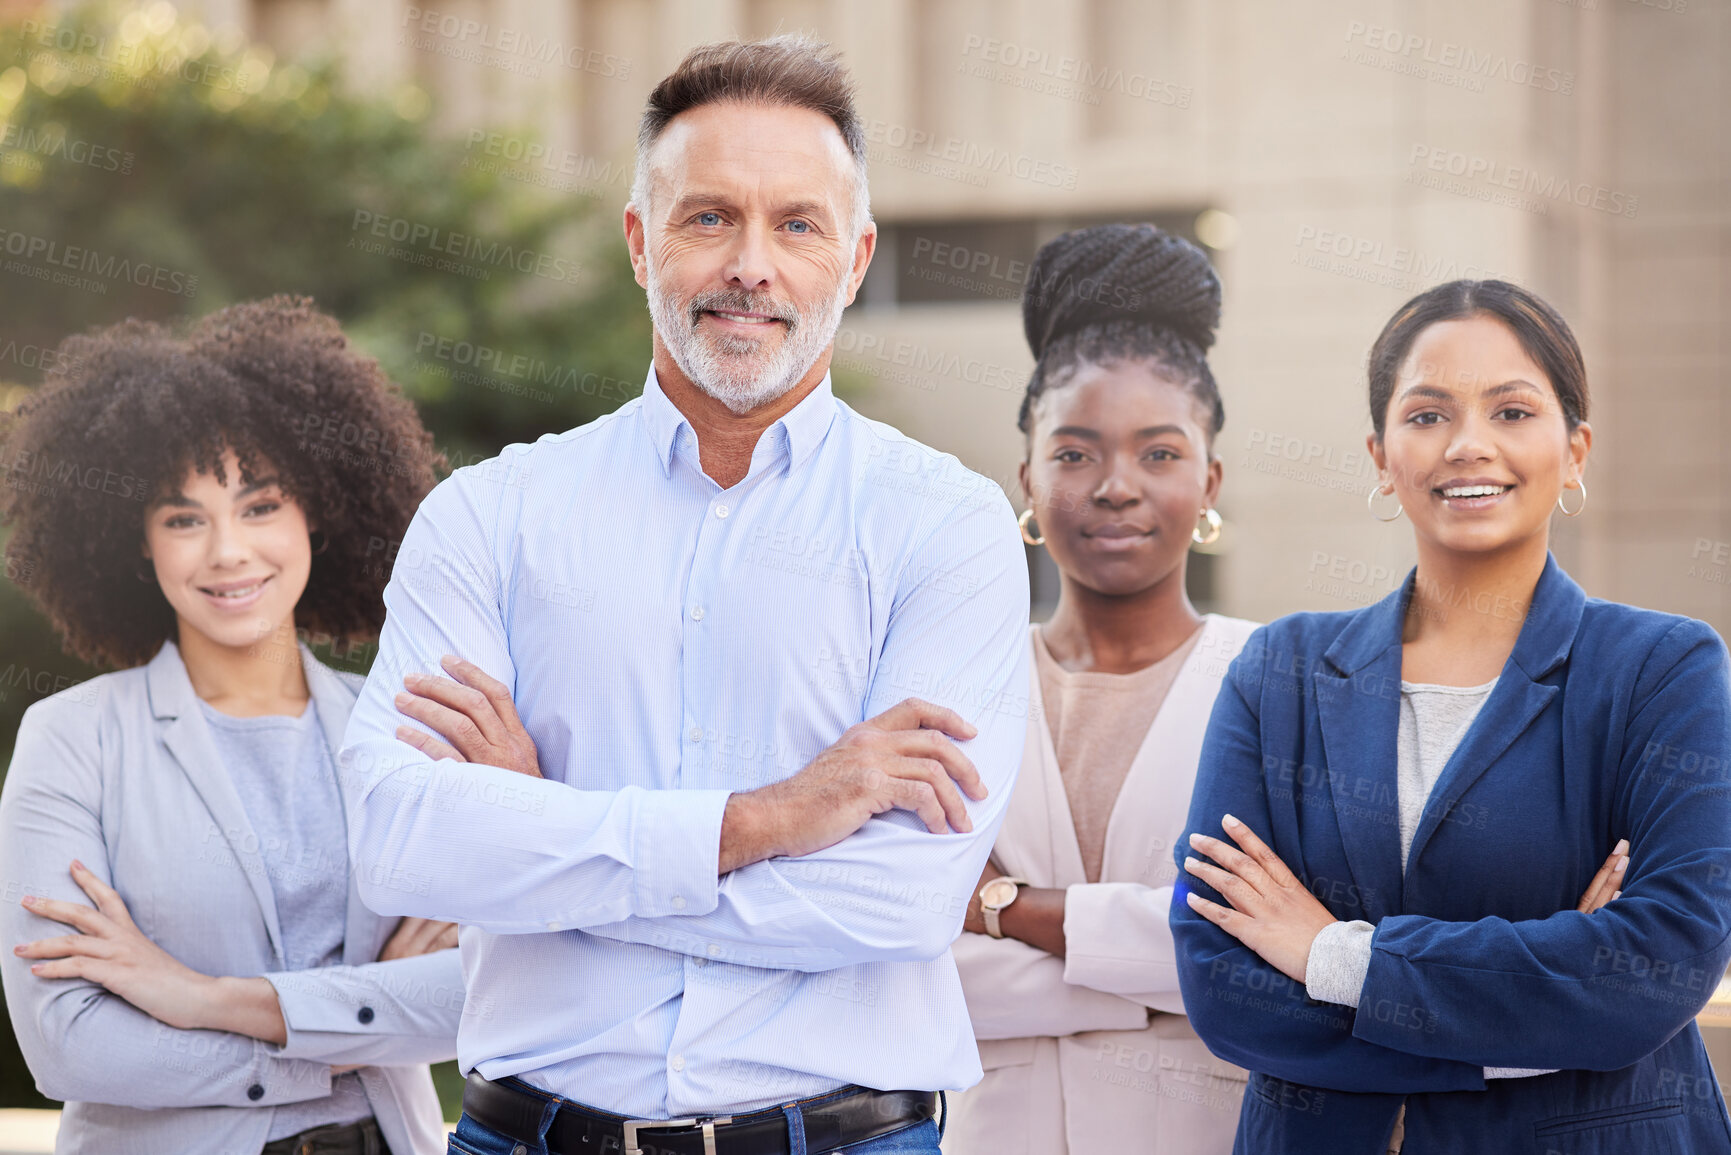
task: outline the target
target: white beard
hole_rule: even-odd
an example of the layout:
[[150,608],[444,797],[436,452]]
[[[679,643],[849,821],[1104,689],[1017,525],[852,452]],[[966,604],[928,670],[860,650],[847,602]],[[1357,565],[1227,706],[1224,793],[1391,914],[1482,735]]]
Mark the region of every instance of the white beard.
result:
[[[783,396],[803,378],[835,336],[848,295],[848,278],[844,275],[833,295],[807,317],[793,303],[780,301],[765,293],[721,290],[702,293],[683,304],[674,300],[657,277],[654,261],[645,254],[648,301],[654,327],[680,370],[700,389],[738,415],[746,413]],[[701,309],[722,308],[780,316],[787,329],[771,352],[765,349],[776,337],[777,322],[766,323],[764,337],[727,334],[709,336],[699,331],[700,318],[692,316],[694,304]]]

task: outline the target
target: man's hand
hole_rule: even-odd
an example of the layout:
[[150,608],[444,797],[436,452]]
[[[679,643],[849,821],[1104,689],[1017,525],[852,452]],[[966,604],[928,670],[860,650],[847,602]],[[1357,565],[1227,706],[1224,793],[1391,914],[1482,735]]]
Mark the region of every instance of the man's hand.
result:
[[406,691],[395,696],[397,709],[446,739],[442,742],[409,726],[398,726],[396,737],[435,759],[447,759],[496,766],[534,777],[541,777],[536,747],[516,712],[509,688],[473,664],[451,654],[440,660],[450,679],[412,673],[403,678]]
[[404,917],[382,948],[377,961],[381,962],[418,956],[458,946],[458,928],[455,923],[412,917]]
[[911,698],[847,730],[841,738],[790,779],[729,797],[722,826],[719,871],[723,874],[769,857],[806,855],[834,845],[860,829],[872,816],[897,808],[915,812],[933,834],[973,829],[960,792],[977,801],[988,794],[970,760],[951,741],[971,739],[978,730],[953,711]]

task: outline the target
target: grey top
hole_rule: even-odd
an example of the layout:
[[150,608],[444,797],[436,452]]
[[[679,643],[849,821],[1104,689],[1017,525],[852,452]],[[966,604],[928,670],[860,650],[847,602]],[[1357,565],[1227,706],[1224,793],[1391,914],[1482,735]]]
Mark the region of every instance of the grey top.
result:
[[[1497,679],[1471,688],[1402,680],[1397,746],[1397,801],[1403,874],[1415,832],[1427,800],[1452,755],[1495,686]],[[1316,936],[1307,959],[1306,992],[1317,1000],[1356,1007],[1368,972],[1375,926],[1365,920],[1332,923]],[[1485,1078],[1521,1077],[1550,1071],[1512,1068],[1485,1068]]]
[[[348,876],[345,818],[331,754],[313,700],[300,716],[233,717],[199,700],[217,753],[236,789],[254,831],[275,901],[281,929],[286,969],[293,972],[342,964]],[[357,1073],[332,1076],[330,1096],[274,1106],[267,1142],[324,1124],[346,1124],[374,1114]]]

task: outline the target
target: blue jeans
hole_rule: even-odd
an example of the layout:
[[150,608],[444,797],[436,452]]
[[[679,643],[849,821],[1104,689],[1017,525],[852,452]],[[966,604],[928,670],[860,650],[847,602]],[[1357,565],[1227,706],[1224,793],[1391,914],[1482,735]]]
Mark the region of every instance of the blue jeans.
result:
[[[474,1120],[465,1113],[460,1117],[455,1133],[449,1141],[448,1155],[550,1155],[545,1140],[546,1129],[550,1126],[559,1100],[516,1079],[506,1079],[514,1089],[529,1092],[547,1100],[547,1109],[543,1115],[540,1141],[532,1145],[521,1143]],[[841,1149],[848,1155],[940,1155],[939,1142],[944,1131],[939,1120],[927,1120],[895,1132]],[[823,1103],[852,1091],[843,1090],[789,1104],[781,1108],[788,1121],[791,1155],[808,1155],[801,1109]],[[940,1120],[947,1122],[947,1105],[940,1091]]]

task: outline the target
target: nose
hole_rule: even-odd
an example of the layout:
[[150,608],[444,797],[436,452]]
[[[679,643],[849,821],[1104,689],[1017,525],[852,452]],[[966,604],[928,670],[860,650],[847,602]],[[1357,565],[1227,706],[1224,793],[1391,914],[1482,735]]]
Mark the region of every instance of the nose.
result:
[[1095,503],[1113,509],[1121,509],[1138,501],[1138,491],[1131,481],[1130,472],[1133,464],[1125,454],[1108,454],[1105,471],[1091,496]]
[[220,569],[233,568],[247,561],[250,556],[250,548],[245,534],[240,527],[228,519],[213,518],[207,545],[207,563],[213,568]]
[[773,286],[775,279],[772,243],[766,232],[767,226],[755,223],[738,229],[723,268],[723,275],[729,286],[752,292],[768,290]]
[[1478,413],[1469,411],[1461,414],[1453,424],[1445,455],[1450,463],[1461,463],[1492,460],[1497,454],[1491,424],[1487,418]]

